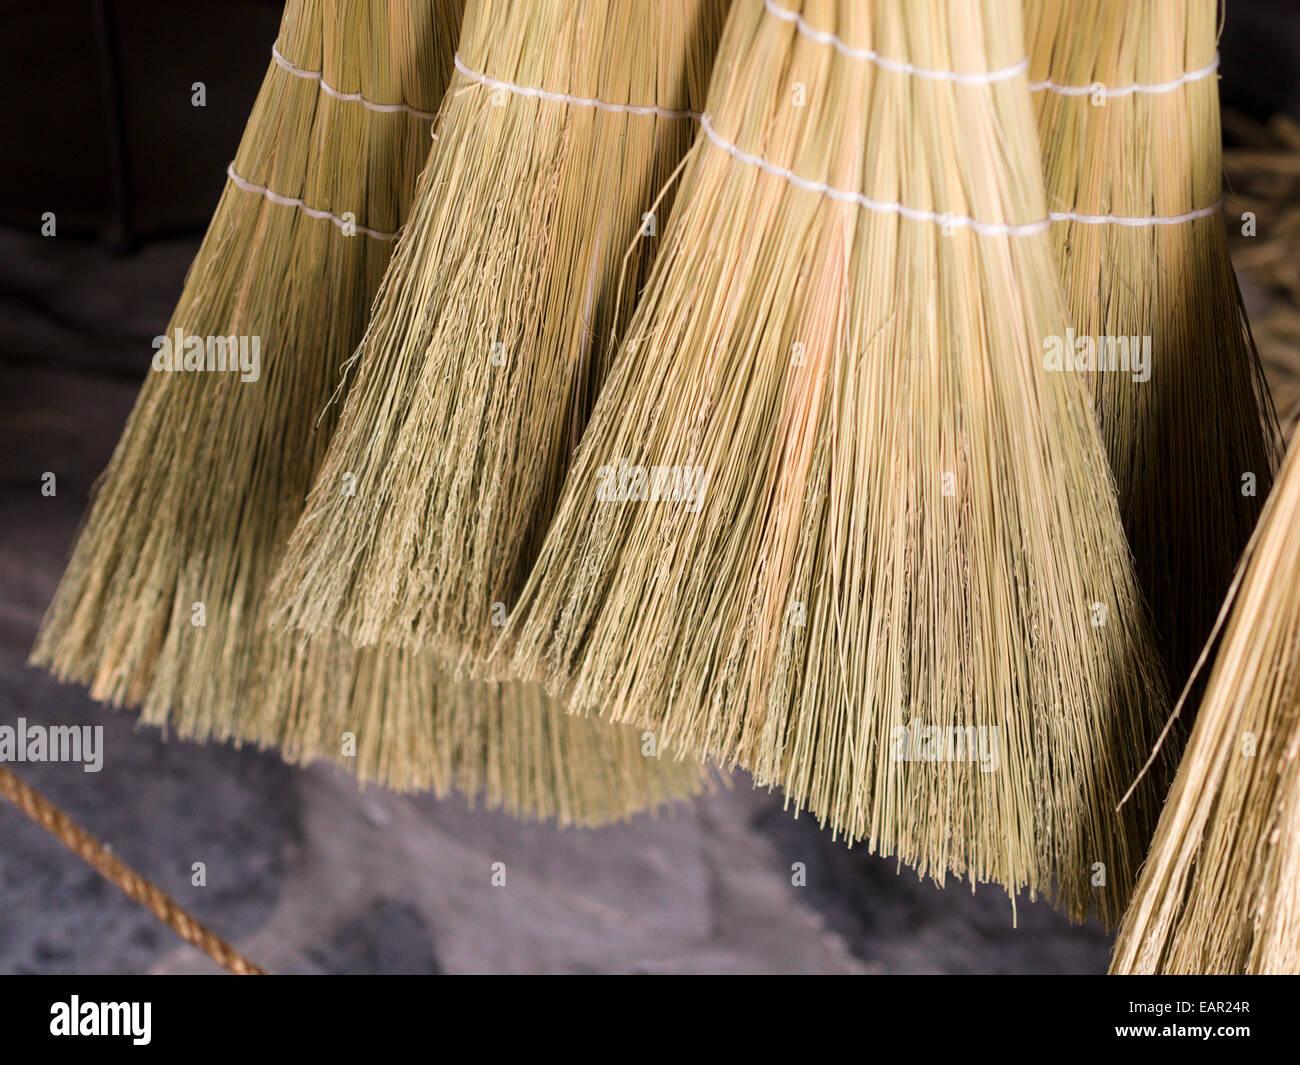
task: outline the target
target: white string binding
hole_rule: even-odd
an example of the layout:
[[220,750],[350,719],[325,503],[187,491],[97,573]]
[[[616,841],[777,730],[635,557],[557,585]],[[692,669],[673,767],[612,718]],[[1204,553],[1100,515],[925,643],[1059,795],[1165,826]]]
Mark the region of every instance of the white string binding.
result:
[[777,166],[760,157],[744,151],[717,133],[706,116],[701,116],[701,126],[711,143],[728,154],[769,174],[782,178],[797,188],[822,194],[838,202],[854,203],[874,212],[894,214],[909,220],[934,222],[946,227],[966,228],[983,235],[1001,235],[1024,236],[1043,232],[1051,225],[1048,219],[1022,224],[980,222],[972,217],[909,207],[901,203],[875,200],[860,193],[804,178],[788,169]]
[[[776,166],[760,156],[745,151],[719,134],[704,113],[686,110],[672,110],[650,105],[615,104],[597,99],[519,85],[492,78],[467,66],[457,52],[454,60],[456,69],[464,76],[491,89],[552,102],[591,107],[615,113],[652,114],[667,118],[691,118],[699,122],[704,133],[712,144],[736,159],[786,181],[798,188],[825,195],[834,201],[852,203],[878,213],[890,213],[909,220],[933,222],[946,227],[967,228],[982,235],[1024,236],[1044,232],[1053,222],[1073,222],[1083,224],[1113,224],[1132,227],[1172,225],[1208,216],[1219,209],[1224,201],[1179,216],[1139,218],[1111,215],[1089,215],[1072,212],[1051,212],[1046,219],[1022,224],[981,222],[971,217],[910,207],[902,203],[875,200],[861,193],[804,178],[789,169]],[[768,0],[764,1],[795,18],[800,17]],[[928,72],[964,77],[947,72]]]
[[[1108,89],[1102,82],[1094,83],[1100,86],[1095,92],[1106,98],[1120,98],[1136,94],[1156,95],[1171,92],[1186,84],[1201,80],[1214,74],[1220,66],[1220,58],[1217,52],[1212,62],[1200,69],[1185,73],[1170,81],[1145,84],[1137,83]],[[1046,91],[1065,96],[1073,97],[1094,95],[1094,86],[1065,85],[1046,80],[1029,82],[1030,91]]]
[[281,195],[264,186],[254,183],[236,173],[232,163],[227,166],[227,176],[236,186],[245,191],[259,194],[274,204],[294,207],[313,218],[327,220],[331,222],[346,233],[349,226],[358,232],[382,241],[393,241],[397,234],[380,231],[355,223],[349,223],[328,211],[311,207],[299,198]]
[[334,98],[343,101],[360,103],[365,109],[379,113],[392,113],[403,112],[423,120],[432,120],[437,116],[433,113],[420,110],[403,103],[387,104],[376,103],[367,99],[360,93],[345,93],[329,85],[324,79],[322,73],[296,66],[281,53],[277,42],[272,45],[272,56],[276,63],[283,69],[294,76],[317,81],[321,91]]
[[1092,215],[1073,212],[1050,211],[1046,220],[1020,224],[980,222],[970,217],[908,207],[902,203],[875,200],[860,193],[803,178],[789,169],[779,167],[758,156],[746,152],[717,133],[706,116],[701,116],[701,126],[711,143],[733,157],[767,173],[781,178],[798,188],[822,194],[839,202],[850,202],[879,213],[891,213],[910,220],[935,222],[941,225],[969,229],[983,235],[1000,235],[1023,236],[1042,232],[1053,223],[1069,222],[1096,225],[1110,224],[1135,228],[1176,225],[1210,216],[1220,210],[1224,203],[1223,197],[1209,206],[1174,216],[1135,217],[1114,215]]
[[866,61],[888,71],[910,75],[924,79],[962,84],[986,85],[1013,78],[1028,70],[1028,57],[1011,66],[987,72],[967,73],[925,68],[903,61],[886,58],[873,50],[853,46],[831,33],[816,29],[809,25],[798,12],[791,10],[772,0],[764,0],[765,8],[769,14],[781,20],[793,23],[801,34],[818,43],[829,45],[847,57]]
[[1211,205],[1174,216],[1155,216],[1135,217],[1111,215],[1090,215],[1071,212],[1049,212],[1049,219],[1053,222],[1069,222],[1100,225],[1109,224],[1137,228],[1175,225],[1208,217],[1216,213],[1223,207],[1226,200],[1222,197]]
[[778,167],[760,157],[744,151],[718,134],[706,115],[698,112],[670,110],[652,106],[614,104],[596,99],[518,85],[492,78],[468,67],[457,52],[455,68],[466,77],[495,90],[501,90],[522,96],[616,112],[657,115],[668,118],[692,118],[699,121],[705,134],[714,145],[736,158],[772,175],[780,177],[796,187],[823,194],[836,201],[856,203],[870,210],[897,214],[905,218],[969,228],[978,233],[1018,235],[1044,231],[1051,224],[1048,220],[1021,225],[982,223],[972,218],[911,208],[903,204],[877,201],[858,193],[801,177],[790,170]]
[[617,104],[589,97],[581,97],[543,89],[523,86],[492,78],[467,66],[457,52],[454,59],[455,68],[464,76],[489,88],[504,91],[524,97],[542,99],[552,102],[591,107],[608,112],[641,115],[654,115],[671,119],[690,118],[698,120],[702,117],[700,113],[688,110],[673,110],[650,105]]
[[[800,13],[791,10],[772,0],[764,0],[765,11],[778,19],[793,23],[801,34],[818,43],[829,45],[845,56],[873,63],[883,69],[926,79],[964,84],[986,85],[1016,77],[1028,68],[1028,58],[1008,67],[981,73],[964,73],[919,67],[904,61],[889,59],[872,50],[851,45],[830,32],[819,30],[809,25]],[[1220,65],[1220,56],[1216,53],[1214,59],[1203,68],[1185,73],[1167,82],[1142,84],[1138,83],[1112,88],[1102,86],[1095,91],[1106,98],[1119,98],[1135,94],[1161,94],[1173,91],[1186,84],[1201,80],[1214,74]],[[1094,96],[1094,85],[1066,85],[1047,80],[1029,82],[1030,91],[1047,91],[1066,96]]]

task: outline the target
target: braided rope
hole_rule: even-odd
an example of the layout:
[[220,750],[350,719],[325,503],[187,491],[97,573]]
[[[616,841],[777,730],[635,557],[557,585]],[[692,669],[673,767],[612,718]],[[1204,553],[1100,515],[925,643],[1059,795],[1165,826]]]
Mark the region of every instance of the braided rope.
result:
[[202,950],[220,965],[237,975],[265,975],[264,971],[195,919],[170,896],[119,860],[102,844],[41,795],[0,764],[0,794],[94,868],[128,897],[145,907],[186,941]]

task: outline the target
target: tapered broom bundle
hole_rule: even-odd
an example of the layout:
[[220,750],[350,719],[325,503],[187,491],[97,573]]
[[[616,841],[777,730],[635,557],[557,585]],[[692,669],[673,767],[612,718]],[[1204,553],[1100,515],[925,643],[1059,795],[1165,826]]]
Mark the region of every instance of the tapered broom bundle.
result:
[[554,522],[498,648],[524,676],[543,677],[574,708],[653,729],[662,745],[740,764],[839,831],[941,879],[949,872],[1055,896],[1070,913],[1117,918],[1154,816],[1154,781],[1118,815],[1113,810],[1165,715],[1162,683],[1131,571],[1106,460],[1081,378],[1044,370],[1041,345],[1067,321],[1050,247],[1017,4],[1011,0],[844,3],[747,0],[732,6],[708,96],[708,112],[650,279],[572,465]]
[[361,777],[397,790],[431,790],[440,797],[453,790],[516,817],[554,820],[567,825],[598,826],[714,788],[715,775],[696,764],[653,757],[635,728],[568,715],[534,683],[457,681],[429,655],[384,648],[358,651],[345,641],[322,638],[301,649],[277,640],[280,650],[258,706],[240,718],[238,735],[260,745],[276,744],[287,761],[301,762],[328,757]]
[[[406,210],[428,143],[429,124],[403,111],[378,113],[336,94],[358,92],[369,101],[409,100],[421,111],[434,109],[449,72],[454,10],[426,7],[419,28],[408,5],[299,1],[286,8],[280,37],[217,209],[164,337],[178,352],[151,372],[100,486],[88,521],[37,641],[32,660],[90,686],[92,697],[118,704],[142,704],[145,720],[172,723],[185,735],[230,737],[265,637],[258,624],[267,569],[299,509],[302,485],[317,465],[327,434],[312,432],[314,419],[335,386],[339,356],[354,345],[391,251],[391,237]],[[257,338],[260,364],[256,377],[202,369],[208,336]],[[185,340],[173,341],[176,331],[199,340],[199,369],[184,371]],[[339,227],[348,215],[363,230],[347,235]],[[295,201],[341,224],[296,208]]]
[[1269,489],[1277,458],[1277,426],[1230,262],[1221,203],[1221,140],[1216,69],[1216,0],[1048,0],[1026,6],[1032,80],[1050,207],[1056,216],[1051,235],[1064,275],[1073,332],[1059,354],[1091,370],[1095,400],[1141,587],[1149,600],[1170,676],[1182,682],[1199,652]]
[[1300,451],[1295,437],[1223,609],[1227,620],[1195,723],[1115,948],[1112,973],[1298,973],[1300,967]]
[[[572,452],[605,374],[611,338],[621,332],[656,249],[668,198],[656,197],[690,145],[724,13],[725,0],[577,1],[470,3],[439,139],[424,175],[407,234],[399,246],[363,342],[340,426],[277,581],[286,624],[310,634],[339,631],[358,643],[433,649],[455,660],[466,650],[486,655],[540,545]],[[356,497],[342,498],[337,485],[348,472],[357,478]]]
[[[211,226],[193,265],[166,338],[175,339],[175,369],[161,348],[99,491],[31,658],[114,705],[141,705],[143,721],[173,727],[184,737],[280,744],[290,760],[332,756],[366,777],[397,787],[459,788],[518,814],[594,823],[689,792],[700,783],[696,767],[662,765],[643,758],[634,732],[570,721],[535,689],[454,684],[429,661],[402,655],[355,654],[348,645],[323,641],[307,649],[270,638],[265,629],[267,584],[328,442],[333,418],[316,419],[336,387],[340,364],[357,344],[429,147],[430,124],[450,75],[461,4],[368,0],[338,4],[296,0],[286,10],[277,47]],[[214,356],[207,337],[256,339],[259,372],[185,370],[189,337],[200,338],[196,364]]]

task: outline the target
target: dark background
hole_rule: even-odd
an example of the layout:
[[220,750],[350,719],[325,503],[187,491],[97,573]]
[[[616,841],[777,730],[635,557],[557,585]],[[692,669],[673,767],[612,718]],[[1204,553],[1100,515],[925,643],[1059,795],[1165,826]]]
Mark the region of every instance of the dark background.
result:
[[[0,718],[105,725],[105,770],[89,776],[73,765],[21,766],[21,774],[258,962],[276,971],[1102,972],[1110,938],[1097,926],[1072,927],[1048,907],[1020,900],[1018,928],[1005,894],[996,888],[936,887],[884,859],[846,848],[737,776],[735,790],[677,808],[672,815],[591,832],[521,824],[465,804],[365,790],[332,768],[287,768],[273,754],[171,742],[25,666],[26,654],[61,571],[91,484],[108,459],[147,365],[151,338],[169,317],[268,62],[280,10],[271,0],[6,1],[0,7],[0,449]],[[0,806],[0,972],[207,971],[209,963],[12,809]],[[1256,150],[1270,145],[1263,120],[1300,109],[1300,12],[1293,0],[1235,0],[1222,43],[1224,104],[1235,112],[1226,128]],[[1258,322],[1293,321],[1294,305],[1272,274],[1243,272],[1243,283]],[[1284,407],[1290,333],[1260,340]],[[490,864],[501,859],[511,871],[508,890],[488,887]],[[40,496],[40,474],[58,472],[58,496]],[[208,887],[189,886],[190,864],[207,863]],[[57,239],[38,235],[44,211],[58,215]],[[791,887],[790,866],[806,863],[808,887]],[[194,81],[206,84],[207,107],[189,103]]]

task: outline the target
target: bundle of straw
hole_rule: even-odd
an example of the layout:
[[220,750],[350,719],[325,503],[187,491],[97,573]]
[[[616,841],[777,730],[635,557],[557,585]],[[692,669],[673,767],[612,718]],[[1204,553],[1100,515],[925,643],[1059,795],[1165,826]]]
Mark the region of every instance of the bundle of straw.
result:
[[1112,973],[1296,973],[1300,971],[1300,448],[1297,434],[1225,602],[1219,623],[1226,623],[1195,724],[1114,951]]
[[1077,350],[1063,355],[1091,362],[1094,396],[1140,584],[1149,600],[1169,674],[1181,684],[1201,648],[1267,495],[1279,453],[1276,421],[1232,269],[1221,208],[1222,156],[1217,83],[1216,0],[1053,0],[1027,6],[1027,28],[1039,132],[1042,140],[1053,242],[1062,266]]
[[[261,359],[255,380],[233,371],[151,371],[100,485],[88,520],[33,650],[33,661],[89,686],[92,697],[116,704],[142,704],[146,721],[172,723],[185,735],[230,737],[267,641],[259,623],[265,581],[329,435],[311,430],[334,386],[340,357],[355,345],[427,150],[429,122],[403,110],[377,112],[340,95],[355,93],[382,105],[406,100],[430,117],[449,74],[456,21],[454,6],[426,7],[420,20],[409,4],[295,2],[287,7],[273,56],[215,213],[164,336],[257,338]],[[350,236],[340,228],[349,213],[359,229]]]
[[[574,460],[553,523],[499,647],[525,676],[543,678],[578,710],[654,729],[662,745],[740,764],[837,829],[942,880],[947,872],[1055,896],[1071,914],[1118,918],[1155,813],[1153,778],[1118,816],[1113,809],[1164,718],[1163,689],[1092,410],[1080,377],[1043,369],[1043,337],[1064,332],[1066,317],[1052,257],[1016,0],[848,3],[745,0],[732,6],[708,95],[708,109],[651,276]],[[659,492],[602,492],[620,468]],[[702,490],[674,501],[673,474]]]
[[453,791],[518,818],[555,820],[562,825],[599,826],[713,789],[716,775],[693,763],[659,758],[635,728],[568,715],[534,683],[460,681],[439,667],[433,656],[390,649],[356,650],[344,641],[323,638],[301,648],[276,640],[280,653],[256,695],[257,706],[241,716],[236,736],[264,746],[276,744],[287,761],[301,763],[329,758],[360,777],[396,790],[430,790],[440,798]]
[[[311,634],[339,632],[359,643],[435,650],[452,659],[488,651],[540,545],[572,453],[606,372],[610,344],[628,318],[655,251],[670,200],[656,197],[689,146],[725,9],[725,0],[666,0],[637,4],[590,0],[470,3],[438,142],[422,180],[411,222],[387,276],[356,362],[355,378],[336,435],[276,583],[286,625]],[[349,471],[358,478],[355,498],[343,498],[336,486]]]
[[141,705],[143,721],[173,727],[184,737],[279,745],[293,761],[327,756],[391,786],[486,791],[487,801],[516,813],[592,823],[698,789],[699,769],[644,760],[635,732],[570,721],[535,689],[454,684],[427,659],[357,654],[344,643],[326,641],[300,648],[268,636],[266,588],[329,440],[334,418],[316,419],[336,387],[340,365],[359,340],[400,224],[408,214],[438,102],[450,76],[460,3],[294,0],[286,9],[276,49],[212,222],[165,336],[258,338],[261,372],[151,372],[97,492],[92,510],[34,648],[31,661],[90,686],[91,696],[118,705]]

